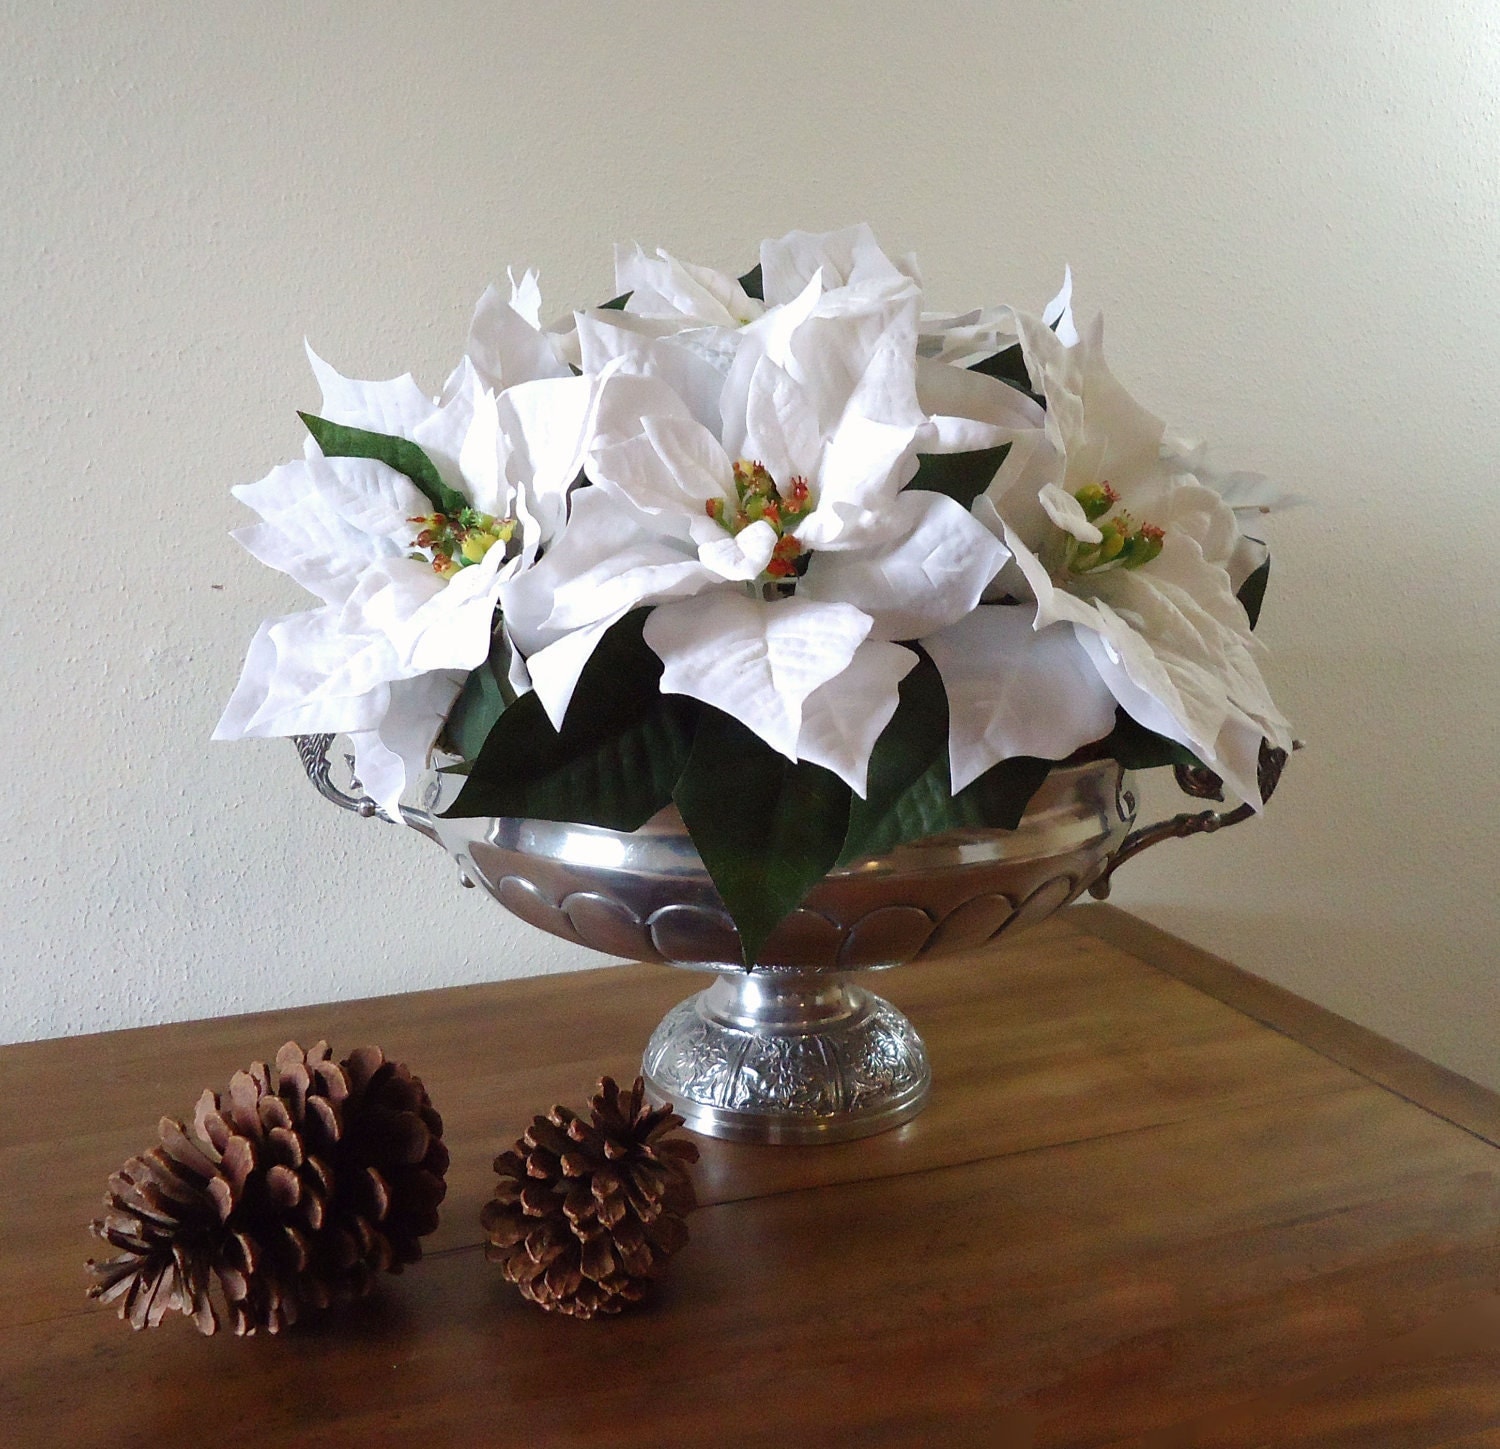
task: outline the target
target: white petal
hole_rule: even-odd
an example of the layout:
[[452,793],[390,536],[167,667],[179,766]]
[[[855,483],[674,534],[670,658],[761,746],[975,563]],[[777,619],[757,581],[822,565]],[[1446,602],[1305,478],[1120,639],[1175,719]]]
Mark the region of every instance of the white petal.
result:
[[307,355],[322,392],[320,415],[329,421],[393,436],[410,437],[413,429],[436,411],[436,406],[419,388],[409,373],[388,381],[363,381],[345,378],[316,354],[309,344],[305,344]]
[[868,224],[860,224],[837,231],[819,234],[794,231],[779,239],[763,241],[760,251],[764,295],[768,304],[784,303],[797,296],[820,269],[827,289],[871,281],[903,281],[908,275],[885,255]]
[[921,640],[941,673],[950,713],[950,770],[952,790],[961,790],[998,762],[1018,755],[1058,760],[1112,730],[1116,703],[1066,625],[1035,631],[1030,608],[1022,606],[984,606],[942,631]]
[[812,479],[818,475],[823,448],[817,413],[801,388],[780,366],[763,356],[752,374],[746,405],[744,455],[749,460],[764,465],[783,492],[794,478]]
[[1045,307],[1042,314],[1042,322],[1053,329],[1058,339],[1064,346],[1071,347],[1078,343],[1079,336],[1074,319],[1071,304],[1073,288],[1073,280],[1070,267],[1065,266],[1064,282],[1059,292]]
[[656,258],[647,257],[639,246],[615,246],[616,292],[631,295],[626,310],[639,315],[676,318],[684,323],[736,328],[762,314],[763,305],[748,296],[736,279],[715,270],[681,262],[661,250]]
[[1039,501],[1050,520],[1059,528],[1081,542],[1092,544],[1098,544],[1103,538],[1102,530],[1089,521],[1080,502],[1058,485],[1049,483],[1039,491]]
[[355,771],[363,790],[397,821],[402,793],[427,767],[431,748],[463,684],[463,674],[430,674],[391,685],[389,707],[375,730],[349,735],[355,757]]
[[527,324],[537,330],[541,330],[540,313],[541,298],[538,275],[534,269],[526,269],[518,282],[512,269],[507,268],[507,277],[511,288],[510,306]]
[[942,628],[974,610],[985,588],[1009,558],[1009,551],[955,500],[933,492],[906,490],[895,497],[887,515],[897,529],[896,541],[885,547],[815,553],[798,591],[802,597],[849,602],[874,618],[876,630],[884,639],[916,639]]
[[698,555],[701,562],[717,576],[728,581],[748,582],[758,577],[770,563],[778,538],[775,529],[763,519],[730,536],[717,522],[706,518],[693,525],[692,534],[698,544]]
[[919,407],[929,417],[916,446],[923,453],[969,451],[994,447],[1012,440],[1016,432],[1044,427],[1044,412],[1031,398],[997,379],[962,368],[923,359],[917,362],[916,377]]
[[[466,351],[482,381],[492,390],[498,392],[506,387],[537,379],[569,376],[569,368],[556,354],[550,339],[491,285],[480,298],[472,319]],[[518,299],[524,308],[527,300],[524,291]]]
[[582,471],[597,388],[588,378],[567,377],[526,382],[509,389],[497,400],[503,426],[513,442],[513,476],[520,485],[539,530],[538,544],[548,544],[565,525],[567,493]]
[[661,692],[687,694],[734,716],[778,751],[795,760],[805,699],[815,689],[845,670],[872,626],[869,618],[853,607],[791,598],[770,602],[733,592],[719,592],[657,607],[646,621],[645,640],[664,662]]
[[579,678],[603,634],[628,611],[628,606],[607,614],[587,625],[563,634],[554,641],[531,655],[526,662],[531,683],[553,727],[560,731]]
[[504,472],[510,449],[502,434],[496,395],[487,389],[475,399],[471,422],[460,447],[458,462],[465,484],[464,492],[476,509],[496,517],[505,517],[510,515],[510,486]]
[[464,357],[449,382],[439,406],[404,435],[417,444],[433,464],[442,480],[450,488],[469,496],[460,461],[464,442],[471,428],[476,406],[487,389],[475,371],[469,359]]
[[620,312],[578,313],[578,329],[584,373],[600,374],[612,361],[622,374],[657,378],[668,385],[698,422],[713,431],[718,428],[724,379],[717,369],[693,350],[670,338],[653,336],[640,321]]
[[502,585],[501,598],[506,618],[524,652],[529,655],[551,642],[559,632],[594,624],[601,618],[615,619],[638,604],[687,595],[718,581],[687,544],[640,527],[640,516],[601,487],[584,487],[573,495],[573,515],[558,540],[532,567]]
[[916,430],[907,427],[890,425],[852,415],[844,418],[825,449],[818,476],[811,480],[816,507],[794,532],[808,549],[858,548],[867,536],[870,524],[878,527],[917,465],[910,449]]
[[798,757],[837,773],[859,797],[865,798],[869,757],[878,738],[891,719],[899,702],[898,684],[917,663],[917,654],[896,644],[867,638],[856,650],[848,668],[810,693],[804,702],[797,746]]
[[351,636],[338,629],[338,609],[327,608],[270,621],[256,634],[240,683],[219,728],[236,731],[235,737],[274,737],[300,733],[340,732],[373,726],[385,709],[392,651],[384,638]]

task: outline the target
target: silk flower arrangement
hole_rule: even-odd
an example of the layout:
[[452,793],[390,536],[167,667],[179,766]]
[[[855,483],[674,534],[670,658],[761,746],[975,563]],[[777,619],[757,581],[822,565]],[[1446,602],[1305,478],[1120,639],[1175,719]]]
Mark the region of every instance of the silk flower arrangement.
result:
[[319,607],[262,623],[215,738],[345,734],[363,787],[389,816],[430,767],[465,777],[445,815],[563,819],[629,832],[675,803],[739,932],[747,966],[777,924],[831,868],[920,838],[971,825],[1011,828],[1057,762],[1111,756],[1127,767],[1205,766],[1244,802],[1262,805],[1261,760],[1293,743],[1262,677],[1255,625],[1270,565],[1257,521],[1283,498],[1254,475],[1218,473],[1129,396],[1104,363],[1101,324],[1076,329],[1069,280],[1039,318],[1004,305],[955,316],[927,310],[914,263],[889,259],[866,226],[763,242],[758,266],[740,278],[634,247],[616,249],[616,299],[545,327],[533,272],[480,298],[462,360],[434,399],[410,378],[354,382],[308,351],[323,396],[302,457],[233,492],[260,517],[234,537],[320,599]]

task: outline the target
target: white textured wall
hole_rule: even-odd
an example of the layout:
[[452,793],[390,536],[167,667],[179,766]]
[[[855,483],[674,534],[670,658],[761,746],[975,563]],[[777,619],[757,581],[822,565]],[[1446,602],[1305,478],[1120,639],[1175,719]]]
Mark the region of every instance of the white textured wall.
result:
[[348,372],[442,380],[477,292],[509,262],[535,263],[556,309],[609,295],[609,243],[631,238],[725,266],[748,264],[760,235],[868,218],[893,250],[916,249],[939,302],[1044,301],[1071,260],[1084,310],[1105,309],[1116,368],[1146,403],[1217,441],[1219,459],[1268,472],[1316,498],[1317,508],[1281,520],[1265,631],[1282,700],[1308,741],[1268,819],[1212,840],[1165,848],[1127,871],[1117,898],[1155,921],[1483,1081],[1500,1084],[1497,716],[1500,712],[1500,270],[1500,37],[1491,0],[928,4],[360,4],[0,3],[0,194],[4,194],[5,676],[0,711],[9,785],[0,869],[0,1036],[14,1039],[582,965],[582,958],[455,887],[450,864],[416,837],[334,812],[302,785],[290,745],[208,743],[256,621],[299,605],[294,587],[250,561],[225,536],[243,518],[227,492],[298,449],[296,408],[317,400],[299,348],[304,334]]

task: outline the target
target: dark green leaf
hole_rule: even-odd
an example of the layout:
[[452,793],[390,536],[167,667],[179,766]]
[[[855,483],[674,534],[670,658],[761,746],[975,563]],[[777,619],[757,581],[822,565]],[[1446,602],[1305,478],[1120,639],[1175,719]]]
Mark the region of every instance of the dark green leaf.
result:
[[864,799],[855,798],[851,803],[848,829],[840,856],[840,864],[887,848],[896,843],[889,818],[907,792],[936,761],[943,762],[945,793],[948,737],[948,706],[938,670],[924,651],[916,667],[900,682],[898,708],[876,742],[870,758]]
[[1125,768],[1139,770],[1179,764],[1201,768],[1201,761],[1187,748],[1148,729],[1123,710],[1117,708],[1115,727],[1111,734],[1089,748],[1090,755],[1116,758]]
[[1009,451],[1009,443],[994,448],[958,453],[918,455],[919,466],[909,488],[941,493],[953,499],[968,510],[991,483]]
[[477,758],[493,726],[517,697],[508,680],[507,665],[510,645],[497,631],[489,658],[469,675],[444,725],[444,745],[471,765]]
[[972,810],[983,824],[991,828],[1012,830],[1017,827],[1029,803],[1057,762],[1034,757],[1016,756],[998,763],[954,797],[954,807],[965,814]]
[[417,444],[408,440],[331,422],[318,416],[303,412],[299,415],[326,457],[368,458],[383,462],[405,476],[420,489],[437,510],[453,516],[470,505],[465,497],[444,483],[434,464]]
[[1020,343],[1016,343],[971,366],[968,370],[992,377],[1032,396],[1031,382]]
[[744,963],[749,967],[778,923],[790,913],[834,864],[846,832],[851,792],[837,776],[817,765],[785,759],[740,722],[719,711],[705,707],[686,766],[672,793],[690,834],[740,934]]
[[668,803],[689,754],[698,706],[692,701],[659,693],[660,661],[641,638],[646,609],[627,615],[604,636],[583,672],[561,731],[554,730],[535,692],[524,695],[502,713],[489,732],[460,794],[446,814],[457,818],[503,816],[576,821],[624,831],[637,829]]
[[602,304],[599,310],[624,310],[632,294],[631,292],[626,292]]
[[899,707],[872,751],[866,798],[852,801],[849,826],[838,862],[842,864],[892,849],[908,841],[954,829],[982,827],[1013,829],[1054,763],[1025,756],[1002,761],[954,797],[950,789],[947,700],[938,671],[926,654],[901,683]]
[[762,268],[758,262],[751,270],[738,279],[739,283],[749,297],[763,301],[764,299]]
[[1246,579],[1237,592],[1237,598],[1245,609],[1252,630],[1257,626],[1263,603],[1270,571],[1270,560],[1269,555]]

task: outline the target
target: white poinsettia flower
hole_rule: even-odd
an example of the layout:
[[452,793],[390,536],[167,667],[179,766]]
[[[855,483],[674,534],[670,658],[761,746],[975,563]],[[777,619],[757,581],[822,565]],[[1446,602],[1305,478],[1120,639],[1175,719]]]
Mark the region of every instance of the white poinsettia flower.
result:
[[824,290],[816,273],[797,295],[747,326],[721,394],[718,426],[705,421],[705,398],[684,399],[653,367],[660,350],[643,347],[602,381],[588,472],[594,484],[575,495],[568,528],[534,569],[505,586],[505,611],[548,715],[560,725],[582,667],[605,630],[633,607],[654,605],[644,636],[664,663],[663,691],[695,697],[736,717],[784,755],[825,765],[863,794],[870,750],[897,706],[897,685],[917,658],[899,644],[941,629],[971,611],[1008,555],[998,541],[960,505],[940,494],[902,491],[915,468],[914,443],[926,421],[916,400],[915,352],[916,292],[905,279]]
[[[496,396],[467,357],[434,402],[408,377],[378,383],[349,380],[312,355],[323,393],[321,415],[331,422],[405,439],[419,445],[464,506],[445,513],[403,473],[374,459],[327,457],[311,442],[306,456],[234,491],[262,520],[233,534],[255,557],[292,577],[322,600],[322,607],[262,624],[214,738],[266,737],[325,732],[349,735],[362,785],[388,813],[395,814],[402,792],[422,768],[467,673],[489,657],[495,609],[503,583],[526,568],[562,521],[565,493],[580,469],[594,385],[589,378],[560,377],[535,354],[546,375],[517,383]],[[513,376],[524,369],[525,353],[507,364]],[[525,687],[523,670],[512,682]]]
[[[1021,318],[1021,338],[1034,385],[1047,399],[1046,429],[1018,442],[975,511],[1005,540],[1015,560],[996,586],[1015,598],[1035,600],[1033,638],[1020,635],[1011,612],[979,615],[1006,623],[990,642],[993,651],[1023,669],[1029,649],[1080,650],[1107,693],[1141,724],[1194,750],[1241,798],[1260,805],[1256,763],[1262,738],[1283,749],[1290,746],[1288,725],[1271,700],[1257,665],[1260,652],[1230,575],[1242,537],[1232,508],[1162,451],[1163,425],[1133,401],[1110,373],[1102,358],[1102,328],[1097,325],[1070,349],[1043,322]],[[1081,694],[1072,712],[1059,720],[1058,749],[1103,722],[1103,710],[1086,708]],[[964,730],[974,748],[984,748],[985,731],[972,721]]]

